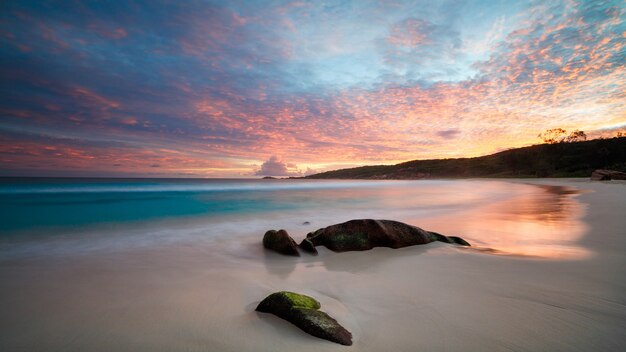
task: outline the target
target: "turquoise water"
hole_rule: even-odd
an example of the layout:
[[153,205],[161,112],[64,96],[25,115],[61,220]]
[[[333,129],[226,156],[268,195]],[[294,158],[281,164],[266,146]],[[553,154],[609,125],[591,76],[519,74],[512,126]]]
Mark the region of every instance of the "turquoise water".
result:
[[339,182],[279,180],[133,179],[0,179],[0,232],[5,235],[32,230],[54,228],[56,232],[72,229],[85,228],[93,224],[139,222],[159,219],[196,216],[208,218],[228,214],[244,214],[270,212],[316,207],[323,203],[333,206],[354,201],[350,196],[349,189],[381,186],[366,182],[354,183]]

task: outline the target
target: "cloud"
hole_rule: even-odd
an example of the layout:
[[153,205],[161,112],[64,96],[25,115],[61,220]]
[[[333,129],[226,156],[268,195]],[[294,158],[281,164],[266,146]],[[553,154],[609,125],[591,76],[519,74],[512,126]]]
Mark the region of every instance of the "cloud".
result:
[[456,129],[446,129],[448,130],[443,130],[436,132],[437,135],[445,139],[452,139],[457,137],[461,132],[460,130]]
[[434,80],[457,78],[464,76],[459,72],[464,70],[465,60],[460,33],[450,20],[441,20],[437,23],[418,17],[408,17],[394,24],[390,27],[388,36],[380,44],[378,49],[383,55],[385,67],[387,71],[386,79],[391,81],[408,82],[406,81],[424,80],[430,82]]
[[261,165],[261,169],[255,172],[255,176],[302,176],[302,173],[298,170],[296,165],[286,163],[282,161],[276,156],[272,156]]
[[307,176],[319,173],[321,172],[319,170],[308,167],[307,168],[305,172],[304,171],[304,176]]
[[[535,135],[548,128],[581,129],[589,134],[625,123],[626,99],[624,24],[625,10],[614,2],[585,1],[521,2],[440,1],[436,7],[424,0],[401,2],[386,7],[377,2],[344,2],[330,7],[318,1],[282,7],[270,2],[189,2],[138,1],[131,8],[122,4],[59,6],[46,2],[8,2],[0,13],[0,117],[0,159],[3,169],[43,168],[104,170],[110,166],[129,172],[193,173],[204,176],[250,176],[250,160],[264,160],[269,155],[288,155],[291,160],[323,171],[327,165],[390,163],[415,159],[482,155],[504,147],[515,147],[539,142]],[[273,156],[261,167],[276,175],[299,175],[302,170]]]
[[408,18],[392,26],[387,40],[390,44],[411,48],[426,44],[429,44],[433,41],[431,37],[436,28],[434,24],[425,20],[414,18]]

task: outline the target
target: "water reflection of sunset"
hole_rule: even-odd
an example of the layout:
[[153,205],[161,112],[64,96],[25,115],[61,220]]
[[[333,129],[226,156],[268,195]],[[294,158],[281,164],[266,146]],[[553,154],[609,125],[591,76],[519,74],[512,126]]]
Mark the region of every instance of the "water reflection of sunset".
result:
[[587,249],[580,247],[577,243],[587,230],[586,226],[580,219],[584,213],[584,206],[575,199],[577,192],[569,188],[557,186],[538,186],[516,185],[516,187],[536,187],[540,192],[520,192],[512,197],[474,210],[466,214],[463,229],[464,235],[472,240],[475,245],[473,249],[499,255],[530,256],[534,257],[567,259],[588,257],[590,253]]
[[567,187],[526,184],[511,182],[476,180],[467,182],[441,181],[428,181],[428,187],[403,187],[401,191],[393,186],[386,190],[383,203],[387,209],[403,209],[394,211],[396,218],[419,227],[449,235],[459,236],[469,241],[473,246],[467,250],[491,254],[542,258],[565,259],[579,259],[589,257],[590,251],[580,246],[577,242],[587,233],[587,226],[581,219],[585,212],[585,206],[575,198],[581,192]]

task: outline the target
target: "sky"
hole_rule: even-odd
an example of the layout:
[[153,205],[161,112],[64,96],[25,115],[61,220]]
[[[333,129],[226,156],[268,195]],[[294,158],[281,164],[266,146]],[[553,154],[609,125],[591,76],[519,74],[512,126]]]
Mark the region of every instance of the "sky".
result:
[[617,131],[626,131],[626,1],[533,1],[465,0],[369,1],[44,1],[0,1],[0,176],[235,177],[298,176],[340,168],[423,159],[480,156],[511,148],[541,143],[536,135],[551,127],[585,131],[590,138],[614,136]]

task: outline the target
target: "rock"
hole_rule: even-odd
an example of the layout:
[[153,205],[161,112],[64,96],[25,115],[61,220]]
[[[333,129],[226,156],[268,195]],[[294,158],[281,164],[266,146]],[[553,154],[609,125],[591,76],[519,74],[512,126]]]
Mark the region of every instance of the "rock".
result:
[[602,169],[598,169],[598,170],[593,171],[591,176],[591,180],[603,181],[606,180],[626,180],[626,173],[618,171]]
[[293,240],[285,230],[282,229],[277,231],[275,230],[270,230],[266,232],[263,238],[263,246],[268,249],[273,250],[279,253],[287,255],[300,256],[296,242]]
[[273,314],[292,323],[302,330],[314,336],[344,345],[352,345],[352,334],[326,313],[319,310],[321,306],[319,302],[313,298],[305,295],[286,291],[282,291],[271,294],[267,297],[257,306],[256,311]]
[[435,241],[457,244],[467,246],[471,245],[461,238],[453,236],[445,236],[434,232],[430,232],[417,227],[396,221],[385,220],[359,219],[326,227],[307,234],[307,238],[300,243],[300,249],[316,254],[315,246],[322,245],[336,252],[369,250],[375,247],[385,247],[396,248],[429,243]]
[[471,246],[468,242],[461,238],[456,236],[445,236],[438,233],[432,232],[429,233],[434,236],[435,240],[438,241],[454,244],[457,244],[465,246]]
[[301,224],[303,225],[310,225],[310,222],[308,221],[306,221]]

